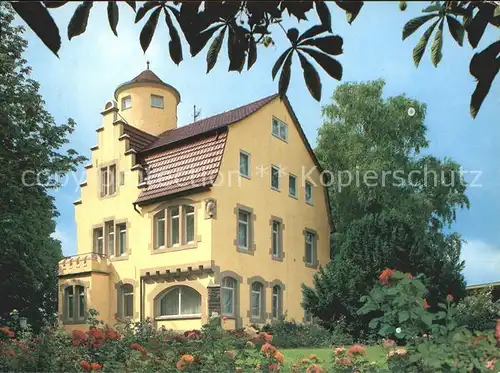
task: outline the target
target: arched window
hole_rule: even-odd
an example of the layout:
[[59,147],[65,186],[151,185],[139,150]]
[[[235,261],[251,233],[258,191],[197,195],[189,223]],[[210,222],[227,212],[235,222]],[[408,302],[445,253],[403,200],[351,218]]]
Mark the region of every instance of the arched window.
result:
[[64,288],[64,304],[63,315],[66,320],[71,321],[81,321],[85,320],[86,314],[85,294],[85,290],[84,286],[78,285],[72,285]]
[[158,308],[159,316],[173,317],[180,316],[190,316],[201,317],[201,295],[195,290],[187,286],[180,286],[171,289],[158,300]]
[[236,280],[230,277],[223,277],[221,287],[222,309],[222,314],[226,316],[234,316],[235,310],[235,300],[236,284]]
[[274,285],[272,291],[272,317],[273,319],[277,319],[281,316],[282,312],[282,294],[281,287],[278,285]]
[[133,300],[134,292],[133,285],[129,284],[125,284],[120,287],[120,297],[119,302],[120,300],[119,309],[119,313],[121,317],[133,317],[133,305],[134,301]]
[[262,284],[258,282],[253,282],[251,288],[251,312],[252,318],[260,318],[262,317],[263,299],[264,292],[263,291],[263,286]]

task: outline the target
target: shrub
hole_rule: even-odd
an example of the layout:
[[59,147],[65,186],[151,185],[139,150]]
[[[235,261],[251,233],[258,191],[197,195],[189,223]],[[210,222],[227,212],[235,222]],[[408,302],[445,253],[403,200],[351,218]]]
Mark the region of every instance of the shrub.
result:
[[345,329],[345,324],[341,321],[337,322],[330,330],[326,329],[319,325],[315,324],[300,324],[294,321],[279,320],[280,322],[273,324],[268,324],[262,328],[264,331],[272,333],[273,337],[273,342],[276,346],[281,348],[324,347],[329,347],[333,345],[348,344],[352,343],[352,339]]
[[457,316],[456,320],[458,325],[465,326],[470,330],[492,330],[495,326],[495,322],[494,320],[500,316],[500,302],[494,302],[491,291],[492,291],[492,287],[484,289],[480,289],[477,293],[467,296],[458,303],[457,308]]

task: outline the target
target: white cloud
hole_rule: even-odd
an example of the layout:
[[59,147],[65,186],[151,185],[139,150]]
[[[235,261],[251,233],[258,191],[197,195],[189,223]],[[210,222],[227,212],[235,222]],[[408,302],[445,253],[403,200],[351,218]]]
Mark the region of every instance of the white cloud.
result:
[[59,226],[51,236],[61,242],[62,250],[64,256],[70,256],[76,254],[76,242],[73,236],[70,234],[64,231],[63,231]]
[[465,268],[463,272],[468,285],[498,281],[500,280],[500,248],[480,240],[473,240],[468,241],[462,248],[461,258],[465,261]]

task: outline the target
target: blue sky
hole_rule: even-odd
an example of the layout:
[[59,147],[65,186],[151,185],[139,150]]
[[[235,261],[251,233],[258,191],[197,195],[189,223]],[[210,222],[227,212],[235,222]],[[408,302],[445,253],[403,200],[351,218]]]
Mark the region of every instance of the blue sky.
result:
[[[500,171],[495,158],[500,140],[500,85],[497,79],[476,120],[472,120],[469,114],[469,100],[475,84],[468,72],[468,65],[473,52],[469,47],[461,48],[445,33],[443,60],[437,69],[431,64],[428,49],[418,69],[412,64],[412,50],[423,30],[419,31],[403,43],[400,31],[407,20],[418,15],[424,3],[409,3],[407,12],[400,12],[397,3],[378,2],[366,4],[353,24],[348,26],[343,11],[331,4],[333,31],[344,38],[344,54],[339,58],[344,68],[343,81],[364,81],[383,77],[386,81],[385,95],[390,96],[404,93],[427,104],[426,124],[431,145],[428,152],[441,158],[450,157],[460,163],[465,170],[480,171],[481,175],[475,183],[482,185],[467,190],[471,205],[471,209],[458,212],[457,221],[452,228],[462,234],[467,243],[462,250],[466,262],[465,276],[469,284],[500,280],[500,242],[498,213],[500,209]],[[275,61],[288,44],[278,28],[275,34],[276,48],[260,49],[257,64],[249,71],[227,73],[228,62],[224,47],[214,70],[206,75],[205,50],[194,58],[189,57],[188,49],[184,50],[185,59],[178,67],[169,59],[167,27],[161,22],[145,56],[138,42],[141,26],[133,25],[134,13],[126,4],[120,4],[120,23],[118,27],[118,38],[113,35],[107,23],[106,3],[94,3],[86,33],[68,42],[66,35],[66,27],[77,4],[72,4],[50,11],[61,31],[63,41],[59,60],[46,48],[30,29],[24,34],[29,43],[26,57],[33,70],[33,78],[40,82],[47,108],[59,123],[73,117],[78,128],[70,138],[70,146],[90,158],[90,149],[97,141],[95,129],[101,126],[100,112],[106,101],[110,99],[117,85],[132,78],[144,69],[149,58],[153,70],[165,81],[178,89],[183,99],[178,109],[179,124],[188,124],[192,118],[193,104],[202,109],[203,118],[233,108],[276,92],[278,86],[271,80],[271,69]],[[299,62],[295,61],[288,96],[309,140],[314,146],[318,129],[321,124],[320,106],[327,104],[338,83],[322,72],[323,92],[321,103],[317,103],[309,94],[304,84]],[[54,193],[60,214],[55,235],[63,244],[64,255],[76,254],[76,234],[73,201],[79,198],[78,184],[86,178],[82,166],[73,179]],[[478,49],[482,49],[497,38],[497,33],[489,29]],[[301,31],[311,24],[292,22],[288,26],[297,26]],[[318,22],[314,12],[310,12],[310,19]]]

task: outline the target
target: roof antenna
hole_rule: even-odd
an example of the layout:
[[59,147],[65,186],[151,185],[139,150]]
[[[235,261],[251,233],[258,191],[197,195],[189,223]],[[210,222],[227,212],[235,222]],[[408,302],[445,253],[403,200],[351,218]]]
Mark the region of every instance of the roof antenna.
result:
[[147,70],[151,69],[150,68],[149,65],[150,67],[150,61],[149,60],[145,63],[147,63]]
[[196,105],[194,105],[193,108],[193,122],[196,122],[198,118],[201,114],[201,110],[197,110],[196,107]]

